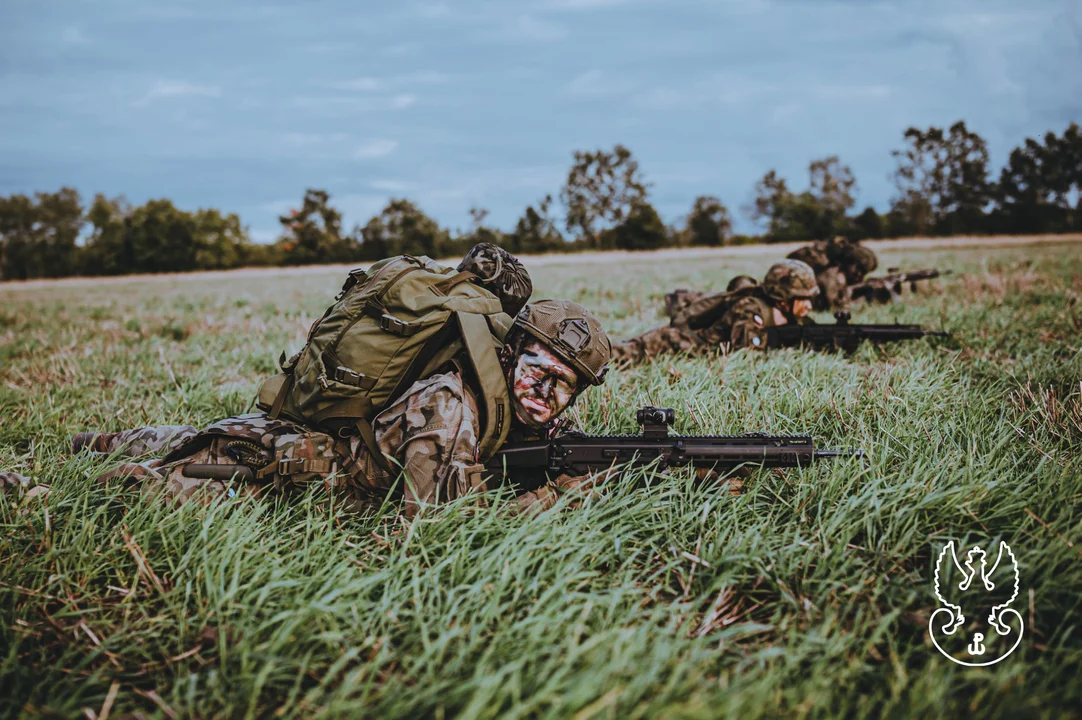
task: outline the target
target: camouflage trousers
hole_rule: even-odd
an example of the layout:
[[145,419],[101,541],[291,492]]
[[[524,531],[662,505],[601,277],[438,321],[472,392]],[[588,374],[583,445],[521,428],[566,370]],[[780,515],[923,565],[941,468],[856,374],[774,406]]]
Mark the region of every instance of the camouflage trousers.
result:
[[[184,425],[139,428],[115,433],[97,433],[86,446],[95,452],[134,458],[144,456],[164,454],[182,445],[185,441],[198,433],[195,427]],[[1,472],[0,477],[0,492],[9,492],[46,487],[39,485],[35,486],[29,477],[13,472]],[[130,468],[133,475],[150,473],[153,466],[159,461],[149,460],[138,465],[131,463],[124,466]],[[107,474],[111,477],[120,473],[114,472]]]
[[662,326],[649,331],[637,337],[613,344],[612,351],[612,362],[618,366],[626,366],[644,362],[666,353],[702,354],[707,348],[706,343],[692,331],[673,326]]
[[[336,495],[350,510],[372,502],[363,488],[348,476],[357,469],[346,445],[332,437],[285,421],[272,420],[262,413],[252,413],[219,421],[201,431],[189,426],[148,427],[98,435],[86,446],[95,452],[142,460],[123,464],[97,478],[99,482],[121,481],[128,485],[178,504],[192,500],[208,502],[218,497],[251,496],[296,491],[318,483]],[[30,479],[14,473],[0,473],[0,490],[17,490],[31,487]]]

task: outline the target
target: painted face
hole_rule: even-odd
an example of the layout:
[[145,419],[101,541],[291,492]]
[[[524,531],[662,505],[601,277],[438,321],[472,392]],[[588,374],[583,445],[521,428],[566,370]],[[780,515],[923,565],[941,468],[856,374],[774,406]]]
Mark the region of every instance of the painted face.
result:
[[553,419],[566,409],[574,397],[578,384],[576,371],[555,355],[543,344],[533,341],[524,346],[518,358],[513,375],[513,391],[516,413],[520,421],[531,427],[537,427]]
[[799,298],[801,299],[794,299],[792,303],[792,313],[795,317],[800,318],[806,317],[812,311],[812,301],[809,299]]

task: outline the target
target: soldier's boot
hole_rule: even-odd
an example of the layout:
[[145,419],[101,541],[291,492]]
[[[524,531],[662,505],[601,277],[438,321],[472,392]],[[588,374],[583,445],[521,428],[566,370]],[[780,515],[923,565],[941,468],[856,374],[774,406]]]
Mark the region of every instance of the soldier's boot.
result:
[[20,496],[26,499],[42,496],[47,496],[50,490],[49,486],[43,485],[34,485],[29,477],[13,472],[0,472],[0,494],[5,494],[11,496]]
[[72,445],[72,453],[77,454],[85,450],[95,453],[110,453],[112,442],[116,438],[119,433],[113,432],[109,433],[95,432],[81,432],[73,435],[71,439]]
[[172,450],[197,433],[193,426],[164,426],[139,428],[117,432],[87,432],[75,434],[72,438],[73,453],[77,453],[85,449],[97,453],[118,453],[124,456],[135,457],[151,454],[163,454]]

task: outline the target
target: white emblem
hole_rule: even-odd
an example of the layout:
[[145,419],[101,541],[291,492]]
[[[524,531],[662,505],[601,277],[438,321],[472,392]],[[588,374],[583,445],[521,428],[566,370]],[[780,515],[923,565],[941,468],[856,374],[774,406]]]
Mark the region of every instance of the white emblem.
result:
[[[998,554],[990,569],[987,565],[987,553],[977,545],[967,552],[964,568],[955,554],[955,545],[952,540],[941,551],[936,562],[934,578],[936,597],[940,604],[929,619],[929,635],[938,650],[952,662],[969,667],[984,667],[998,663],[1012,653],[1019,645],[1024,631],[1023,619],[1019,613],[1008,606],[1017,598],[1019,582],[1018,568],[1012,549],[1004,542],[1000,542]],[[964,632],[959,638],[969,638],[970,642],[965,643],[965,651],[972,657],[984,655],[996,638],[1016,635],[1009,649],[992,650],[999,656],[986,662],[970,662],[957,658],[945,649],[936,635],[942,636],[944,642],[966,623],[966,616],[963,612],[963,603],[968,607],[975,607],[970,619],[978,624],[971,636]],[[1006,622],[1011,615],[1016,620],[1017,630]]]

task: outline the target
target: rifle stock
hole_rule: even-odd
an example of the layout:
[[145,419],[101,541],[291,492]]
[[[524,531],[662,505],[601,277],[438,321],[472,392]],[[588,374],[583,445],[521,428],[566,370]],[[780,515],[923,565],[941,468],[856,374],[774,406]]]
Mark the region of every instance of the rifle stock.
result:
[[852,353],[863,342],[881,343],[917,339],[928,336],[950,337],[950,333],[943,331],[926,330],[922,326],[914,324],[849,324],[850,315],[846,312],[835,312],[837,324],[816,324],[786,325],[767,329],[767,347],[807,347],[813,349],[837,349]]
[[549,477],[564,473],[575,476],[604,471],[616,465],[628,464],[642,466],[656,462],[662,467],[687,466],[713,469],[720,472],[729,471],[744,465],[756,465],[766,467],[799,467],[811,465],[815,461],[859,452],[817,449],[813,437],[762,434],[686,436],[669,434],[669,428],[675,417],[674,409],[645,407],[637,411],[637,419],[642,427],[640,434],[594,436],[575,433],[549,439],[507,444],[492,456],[485,468],[493,476],[507,475],[522,489],[529,490],[544,484]]
[[901,272],[896,268],[890,268],[887,275],[875,278],[868,278],[863,282],[850,286],[849,291],[850,300],[864,299],[870,302],[888,303],[901,294],[902,286],[908,282],[911,291],[915,291],[917,282],[932,279],[951,274],[952,270],[925,269],[908,272]]

